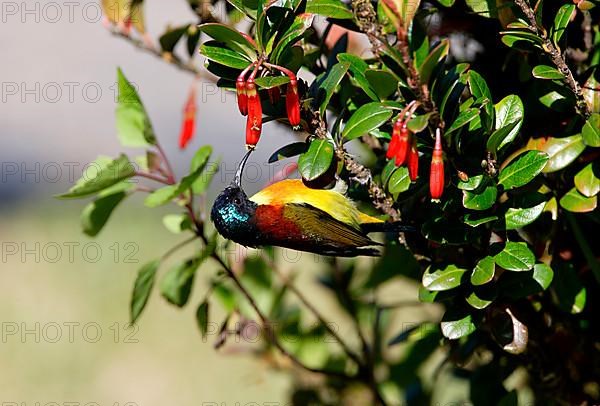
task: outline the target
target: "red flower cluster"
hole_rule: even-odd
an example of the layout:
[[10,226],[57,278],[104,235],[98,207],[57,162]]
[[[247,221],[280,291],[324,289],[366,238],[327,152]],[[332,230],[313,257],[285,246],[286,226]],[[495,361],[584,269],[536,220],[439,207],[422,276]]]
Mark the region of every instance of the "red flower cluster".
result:
[[393,127],[392,137],[386,154],[387,159],[395,159],[395,166],[402,166],[407,164],[411,181],[416,181],[418,174],[418,152],[416,142],[416,138],[412,137],[410,132],[407,127],[406,121],[401,118],[397,119]]
[[[414,182],[418,176],[419,158],[416,140],[407,127],[407,124],[402,113],[394,124],[391,139],[386,154],[386,158],[390,160],[393,159],[396,166],[401,166],[406,165],[408,169],[410,179]],[[430,167],[430,195],[433,200],[439,200],[443,193],[445,181],[442,144],[441,141],[441,135],[438,129],[436,133],[436,139]]]
[[[251,64],[241,72],[236,81],[236,88],[238,107],[241,114],[247,116],[246,131],[246,146],[253,149],[259,141],[262,130],[262,106],[259,91],[255,83],[255,79],[260,69],[264,74],[273,69],[277,70],[288,76],[290,80],[287,85],[286,96],[286,107],[288,119],[292,127],[300,124],[300,108],[298,88],[296,75],[291,71],[283,67],[275,65],[260,60]],[[275,104],[279,102],[281,94],[279,87],[268,88],[267,91],[271,104]],[[251,68],[254,68],[251,74],[247,76]]]

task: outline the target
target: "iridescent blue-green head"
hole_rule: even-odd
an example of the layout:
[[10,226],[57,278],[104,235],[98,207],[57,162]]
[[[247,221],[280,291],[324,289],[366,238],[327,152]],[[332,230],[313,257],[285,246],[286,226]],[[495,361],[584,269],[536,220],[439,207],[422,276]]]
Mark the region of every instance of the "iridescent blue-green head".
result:
[[242,172],[252,150],[249,150],[242,159],[232,183],[219,194],[214,203],[211,212],[211,218],[218,232],[224,237],[244,245],[253,245],[252,241],[257,238],[253,217],[257,208],[257,204],[249,200],[241,186]]

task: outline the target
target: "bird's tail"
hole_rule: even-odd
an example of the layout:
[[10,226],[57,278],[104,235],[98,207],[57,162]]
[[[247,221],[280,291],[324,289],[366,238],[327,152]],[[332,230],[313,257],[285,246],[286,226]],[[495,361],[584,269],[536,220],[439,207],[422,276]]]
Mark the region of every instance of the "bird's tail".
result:
[[362,223],[361,227],[364,233],[378,232],[414,232],[416,231],[415,227],[407,225],[401,222],[379,222],[375,223]]

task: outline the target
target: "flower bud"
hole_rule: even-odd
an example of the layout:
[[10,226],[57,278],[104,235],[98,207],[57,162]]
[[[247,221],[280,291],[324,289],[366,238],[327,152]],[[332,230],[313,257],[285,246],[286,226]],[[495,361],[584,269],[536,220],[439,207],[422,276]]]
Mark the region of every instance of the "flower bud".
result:
[[399,139],[399,134],[394,131],[393,131],[391,139],[386,152],[386,159],[394,159],[396,154],[397,154]]
[[408,165],[409,176],[412,182],[416,181],[418,174],[419,157],[417,147],[416,139],[413,139],[410,150],[408,154],[408,161],[407,165]]
[[184,108],[184,114],[182,126],[179,138],[179,145],[180,149],[185,149],[187,145],[193,137],[195,131],[196,113],[196,93],[195,84],[193,84],[190,90],[190,92]]
[[300,124],[300,107],[297,82],[295,75],[291,74],[290,76],[290,81],[287,86],[286,95],[286,108],[289,122],[292,126],[296,126]]
[[430,195],[433,200],[439,200],[443,193],[445,180],[444,169],[443,154],[441,140],[441,135],[438,129],[436,133],[436,138],[430,169]]
[[250,78],[246,83],[245,91],[247,96],[248,112],[246,128],[246,146],[255,146],[260,138],[262,127],[262,108],[259,94],[253,78]]

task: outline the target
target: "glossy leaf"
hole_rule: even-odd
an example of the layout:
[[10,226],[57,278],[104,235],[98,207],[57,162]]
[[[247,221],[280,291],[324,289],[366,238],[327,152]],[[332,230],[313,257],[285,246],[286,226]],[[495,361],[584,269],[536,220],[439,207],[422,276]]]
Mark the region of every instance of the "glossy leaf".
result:
[[494,258],[490,256],[486,256],[478,262],[472,272],[470,280],[472,285],[476,286],[485,284],[489,282],[493,279],[495,272],[495,263]]
[[498,145],[497,149],[500,149],[514,140],[520,129],[523,121],[524,113],[524,109],[522,101],[516,94],[507,96],[495,105],[495,118],[496,116],[495,129],[497,130],[507,126],[513,123],[517,123]]
[[398,80],[390,72],[383,70],[371,69],[367,69],[364,73],[367,80],[370,86],[374,91],[377,95],[380,100],[383,100],[395,93],[398,87]]
[[144,265],[138,272],[135,282],[130,305],[130,319],[131,323],[135,323],[141,314],[148,301],[155,279],[156,273],[161,261],[155,260]]
[[264,76],[266,77],[256,78],[255,82],[261,89],[268,89],[281,86],[285,84],[289,83],[290,79],[288,76]]
[[564,75],[561,74],[559,70],[553,67],[546,65],[539,65],[534,67],[532,71],[532,75],[536,78],[541,79],[560,80],[564,79]]
[[553,42],[557,45],[564,34],[571,19],[575,12],[575,4],[564,4],[558,11],[555,17],[553,27],[552,25],[551,35]]
[[583,142],[588,146],[593,147],[600,147],[600,114],[594,113],[588,119],[584,125],[582,131]]
[[583,151],[585,147],[581,134],[571,136],[562,138],[549,138],[540,149],[548,154],[549,158],[550,158],[543,170],[544,173],[549,173],[557,171],[564,168],[573,162]]
[[393,173],[389,179],[388,188],[389,192],[394,195],[405,191],[409,189],[411,182],[409,175],[408,169],[405,167],[400,167]]
[[449,43],[448,39],[443,39],[440,44],[439,44],[432,50],[419,68],[420,79],[422,83],[429,83],[432,74],[435,67],[447,56],[449,49]]
[[318,14],[327,17],[338,19],[349,19],[353,18],[353,14],[351,10],[347,7],[339,0],[308,0],[306,4],[306,13]]
[[520,228],[532,223],[541,215],[545,207],[546,202],[544,201],[534,206],[526,208],[509,208],[505,214],[505,221],[506,229],[509,230]]
[[575,175],[574,180],[575,185],[578,191],[583,195],[587,197],[592,197],[596,195],[600,192],[600,166],[594,163],[590,163],[577,174]]
[[321,114],[323,114],[334,92],[348,70],[350,65],[348,62],[340,62],[332,67],[318,88],[323,92],[323,99],[320,105],[320,110]]
[[215,41],[207,41],[200,46],[200,53],[208,59],[229,67],[237,69],[245,69],[251,62],[246,57],[242,56],[237,52],[224,47]]
[[463,197],[462,201],[465,208],[473,210],[486,210],[493,206],[496,201],[497,193],[497,186],[493,184],[488,184],[480,191],[473,191],[463,190]]
[[534,255],[524,242],[514,242],[508,241],[503,250],[494,257],[496,264],[505,269],[511,271],[526,271],[531,269],[535,263],[535,257]]
[[449,339],[454,340],[464,337],[474,332],[476,328],[471,314],[467,314],[463,312],[448,310],[443,317],[440,326],[443,335]]
[[364,105],[354,112],[346,124],[342,132],[343,141],[349,141],[369,133],[371,131],[379,127],[390,119],[393,113],[392,110],[378,102],[372,102]]
[[472,121],[479,116],[480,112],[478,108],[468,108],[468,109],[461,111],[457,118],[455,120],[450,126],[447,130],[445,134],[446,136],[466,125]]
[[488,101],[483,107],[481,118],[484,129],[489,130],[492,128],[494,120],[494,106],[492,100],[492,94],[484,78],[480,74],[473,70],[470,70],[468,74],[468,82],[471,93],[476,100],[487,99]]
[[224,24],[216,23],[207,23],[199,25],[198,29],[211,37],[215,40],[224,44],[233,51],[237,52],[240,56],[244,56],[249,61],[253,61],[257,59],[257,53],[255,47],[238,31]]
[[483,224],[489,223],[497,220],[498,216],[493,215],[491,216],[487,215],[483,215],[479,213],[467,213],[464,218],[464,223],[472,227],[477,227]]
[[484,179],[484,175],[478,175],[476,176],[472,176],[466,181],[459,181],[458,186],[459,189],[463,190],[467,190],[471,191],[477,189],[481,184]]
[[429,266],[423,275],[422,279],[422,283],[425,288],[431,291],[443,291],[455,288],[461,284],[461,280],[463,276],[468,270],[461,268],[451,264],[444,268],[440,268],[436,265]]
[[500,172],[498,182],[508,190],[525,185],[533,180],[545,167],[549,159],[548,155],[546,153],[539,151],[526,151],[520,155],[504,168]]
[[298,158],[298,168],[300,173],[304,179],[310,181],[315,179],[324,174],[330,168],[334,155],[334,149],[332,144],[328,140],[322,139],[315,139],[310,144],[309,149]]
[[559,202],[560,206],[567,210],[571,212],[582,213],[590,212],[596,209],[597,205],[597,200],[598,196],[596,195],[592,197],[587,197],[579,193],[576,188],[573,188],[568,192],[561,198]]

